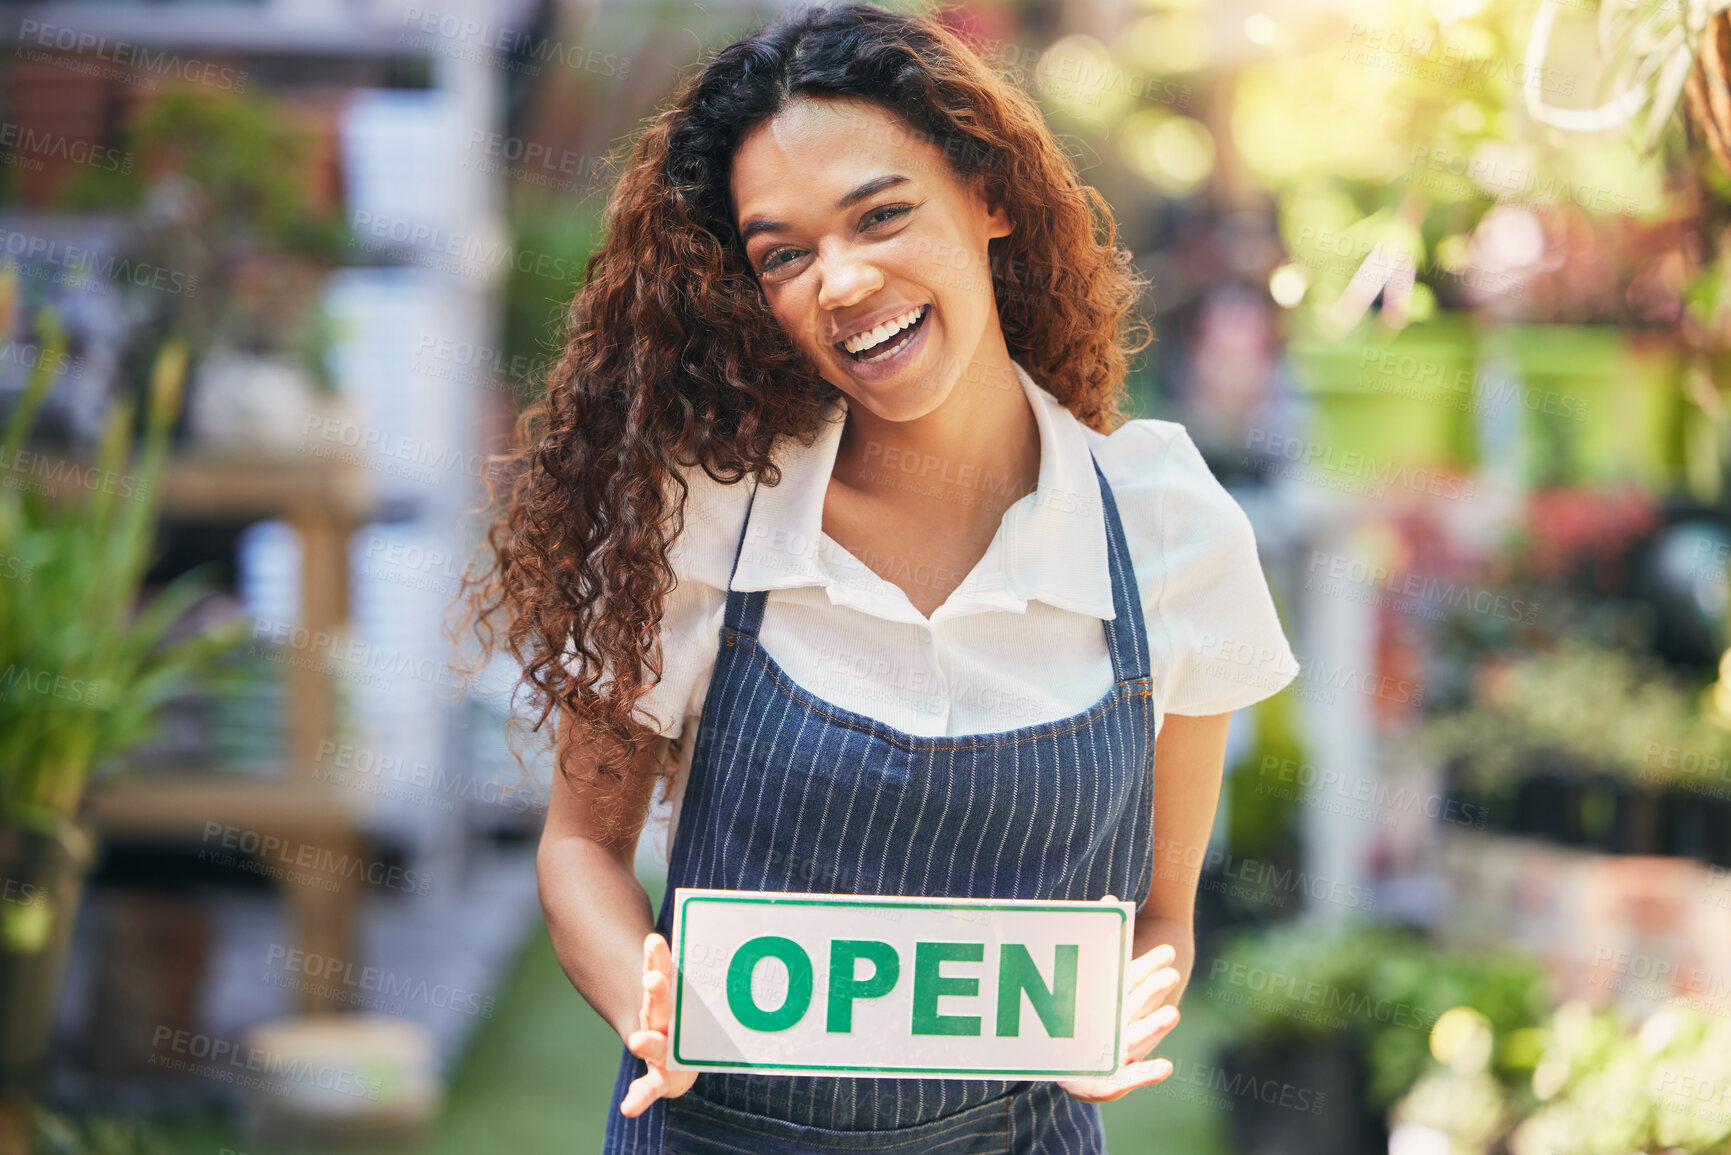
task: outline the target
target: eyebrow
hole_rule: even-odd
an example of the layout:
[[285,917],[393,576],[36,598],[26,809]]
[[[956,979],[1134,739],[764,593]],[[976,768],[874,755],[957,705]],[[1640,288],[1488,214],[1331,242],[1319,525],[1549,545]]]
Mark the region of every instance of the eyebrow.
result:
[[[835,205],[837,210],[843,210],[885,189],[907,182],[910,178],[900,173],[890,173],[864,182],[840,198]],[[742,229],[740,243],[747,243],[760,232],[785,231],[791,228],[786,222],[753,217]]]

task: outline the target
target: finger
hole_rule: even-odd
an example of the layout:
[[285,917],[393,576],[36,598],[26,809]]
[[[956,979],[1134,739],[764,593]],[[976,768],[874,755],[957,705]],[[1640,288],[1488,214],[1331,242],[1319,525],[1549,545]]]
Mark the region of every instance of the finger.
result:
[[1132,1020],[1143,1017],[1158,1007],[1177,986],[1180,976],[1176,968],[1166,967],[1146,977],[1141,983],[1134,987],[1127,1002],[1127,1015]]
[[621,1102],[620,1109],[623,1115],[634,1117],[648,1108],[667,1088],[666,1072],[658,1066],[649,1065],[645,1074],[633,1080]]
[[1131,1090],[1161,1082],[1168,1078],[1174,1070],[1172,1062],[1164,1058],[1126,1063],[1120,1071],[1107,1079],[1116,1095],[1121,1095]]
[[[646,985],[640,1002],[639,1017],[639,1028],[649,1030],[652,1026],[650,1020],[651,1003],[648,990]],[[645,938],[643,945],[643,973],[646,978],[652,969],[654,940],[660,936],[653,933]]]
[[643,1027],[648,1030],[665,1032],[669,1028],[672,1008],[672,987],[667,975],[658,970],[645,972],[642,980],[645,992],[645,1006]]
[[650,936],[646,941],[647,950],[646,967],[662,972],[671,978],[672,964],[670,948],[666,940],[657,933]]
[[1180,1013],[1176,1007],[1167,1006],[1157,1010],[1152,1014],[1131,1023],[1126,1038],[1126,1055],[1134,1059],[1141,1059],[1157,1046],[1160,1042],[1180,1021]]
[[1163,1058],[1144,1062],[1128,1063],[1112,1076],[1060,1082],[1060,1086],[1080,1100],[1094,1103],[1111,1102],[1140,1087],[1151,1085],[1162,1081],[1171,1075],[1173,1067],[1170,1061]]
[[1128,977],[1128,985],[1133,988],[1160,969],[1170,966],[1176,960],[1176,948],[1169,944],[1163,944],[1153,948],[1132,960]]
[[627,1049],[634,1055],[653,1065],[665,1066],[669,1040],[664,1032],[653,1030],[639,1030],[631,1034],[627,1041]]

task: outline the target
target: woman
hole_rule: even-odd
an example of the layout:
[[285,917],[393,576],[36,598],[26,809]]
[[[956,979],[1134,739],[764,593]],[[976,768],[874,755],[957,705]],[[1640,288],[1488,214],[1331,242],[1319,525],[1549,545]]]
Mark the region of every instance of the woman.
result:
[[[553,722],[561,761],[537,864],[554,949],[575,985],[625,1040],[607,1135],[607,1151],[1103,1151],[1098,1104],[1169,1076],[1171,1063],[1146,1057],[1173,1025],[1193,961],[1192,917],[1200,864],[1216,809],[1229,712],[1274,693],[1297,673],[1260,570],[1250,526],[1178,424],[1118,417],[1137,284],[1102,198],[1081,183],[1031,101],[936,21],[860,4],[804,11],[717,52],[638,139],[608,211],[608,235],[570,312],[568,345],[542,406],[526,418],[516,473],[475,604],[485,632],[521,660],[540,723]],[[665,1070],[670,1002],[669,903],[654,914],[632,866],[659,780],[673,833],[667,886],[906,895],[1135,900],[1138,911],[1126,1004],[1129,1060],[1113,1078],[1009,1082],[707,1074]]]

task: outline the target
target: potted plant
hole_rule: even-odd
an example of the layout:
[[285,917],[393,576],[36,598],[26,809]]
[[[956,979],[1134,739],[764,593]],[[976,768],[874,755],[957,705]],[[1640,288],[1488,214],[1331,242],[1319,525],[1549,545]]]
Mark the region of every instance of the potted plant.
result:
[[1345,337],[1296,333],[1287,350],[1298,379],[1317,408],[1312,433],[1316,442],[1344,460],[1348,454],[1367,461],[1417,467],[1447,466],[1464,469],[1476,453],[1471,415],[1479,339],[1470,318],[1461,313],[1443,312],[1394,332],[1367,321]]
[[[131,460],[136,425],[127,405],[115,406],[94,463],[52,470],[53,484],[24,464],[38,459],[25,449],[26,436],[50,386],[46,369],[35,371],[6,424],[0,452],[0,564],[8,575],[0,585],[0,880],[0,1096],[27,1096],[45,1060],[58,977],[92,847],[78,814],[86,783],[105,760],[146,736],[158,706],[183,688],[186,679],[244,637],[238,620],[186,632],[180,622],[202,593],[196,575],[186,575],[141,602],[141,586],[151,556],[155,521],[185,366],[185,346],[169,341],[155,360],[140,452]],[[10,301],[7,284],[0,283],[0,305]],[[59,334],[51,318],[43,328]]]
[[1440,950],[1417,934],[1390,927],[1358,924],[1331,931],[1302,921],[1238,935],[1211,962],[1204,996],[1221,1007],[1226,1020],[1224,1065],[1236,1074],[1319,1091],[1326,1096],[1324,1109],[1309,1116],[1276,1106],[1263,1118],[1254,1102],[1233,1113],[1238,1151],[1388,1150],[1384,1111],[1414,1085],[1430,1063],[1430,1042],[1435,1025],[1460,1007],[1510,1033],[1536,1025],[1542,1017],[1548,991],[1541,967],[1526,958]]
[[1517,409],[1526,444],[1528,480],[1534,484],[1606,484],[1634,478],[1657,489],[1670,481],[1666,442],[1677,401],[1683,396],[1678,350],[1663,330],[1642,331],[1609,323],[1575,324],[1532,322],[1507,326],[1498,336],[1515,370],[1513,382],[1499,382],[1506,409]]
[[[1464,708],[1429,720],[1420,739],[1453,767],[1451,787],[1457,796],[1508,818],[1507,831],[1619,854],[1687,854],[1714,858],[1723,787],[1701,769],[1731,764],[1731,733],[1712,723],[1696,708],[1696,695],[1648,655],[1567,637],[1546,651],[1482,664],[1473,701]],[[1513,794],[1512,806],[1491,804],[1497,794]]]
[[1359,1032],[1366,1025],[1349,1013],[1363,992],[1364,939],[1326,932],[1299,920],[1240,932],[1229,937],[1209,965],[1203,996],[1221,1009],[1225,1022],[1218,1065],[1235,1079],[1303,1088],[1322,1109],[1313,1114],[1263,1104],[1252,1097],[1235,1104],[1231,1115],[1232,1147],[1248,1155],[1282,1151],[1297,1154],[1386,1148],[1377,1113],[1364,1108],[1367,1078]]
[[123,214],[129,258],[176,273],[185,291],[146,293],[133,304],[142,320],[123,357],[123,383],[143,380],[156,345],[168,333],[185,340],[189,365],[184,418],[176,432],[206,452],[292,454],[307,415],[348,416],[326,357],[338,334],[321,303],[330,269],[365,255],[356,238],[346,236],[318,129],[281,102],[259,93],[176,90],[163,92],[144,104],[125,132],[126,149],[141,159],[135,171],[86,170],[63,187],[56,207],[64,211]]

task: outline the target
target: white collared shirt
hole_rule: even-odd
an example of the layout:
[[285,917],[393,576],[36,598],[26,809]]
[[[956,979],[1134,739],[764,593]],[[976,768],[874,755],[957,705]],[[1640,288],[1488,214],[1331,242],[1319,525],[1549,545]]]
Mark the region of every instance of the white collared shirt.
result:
[[[1036,417],[1041,451],[1036,491],[1010,505],[984,555],[928,620],[894,581],[887,580],[822,533],[823,503],[841,437],[843,406],[810,447],[785,437],[775,452],[782,483],[758,488],[731,588],[769,591],[759,637],[766,652],[794,681],[819,698],[919,736],[946,736],[1005,730],[1068,717],[1094,706],[1114,683],[1101,620],[1114,617],[1103,510],[1090,450],[1112,488],[1131,554],[1149,637],[1156,729],[1166,714],[1211,715],[1242,708],[1276,693],[1299,673],[1267,587],[1249,519],[1208,469],[1182,425],[1153,419],[1129,421],[1108,436],[1088,428],[1012,361]],[[668,553],[678,583],[667,596],[661,634],[664,676],[640,701],[645,720],[666,736],[694,735],[718,651],[729,577],[752,485],[724,485],[691,470],[684,528]],[[938,475],[944,491],[1008,492],[997,478],[950,474],[943,462],[881,457],[872,465],[915,487]],[[909,563],[883,559],[892,577],[910,584],[933,579]],[[670,817],[674,821],[695,742],[686,739]]]

